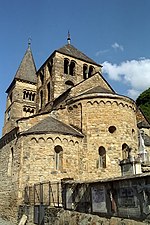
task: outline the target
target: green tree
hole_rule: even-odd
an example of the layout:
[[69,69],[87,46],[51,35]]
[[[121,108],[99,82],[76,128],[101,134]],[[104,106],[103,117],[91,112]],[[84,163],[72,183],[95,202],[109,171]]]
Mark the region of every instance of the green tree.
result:
[[148,121],[150,122],[150,88],[146,90],[140,94],[136,101],[137,106],[141,108]]

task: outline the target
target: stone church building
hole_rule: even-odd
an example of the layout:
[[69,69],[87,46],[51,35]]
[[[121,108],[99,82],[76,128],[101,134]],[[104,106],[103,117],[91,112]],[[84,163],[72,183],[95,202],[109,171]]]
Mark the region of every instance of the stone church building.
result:
[[[20,204],[23,198],[23,192],[26,185],[32,185],[36,183],[47,181],[59,181],[64,178],[84,181],[121,176],[121,172],[120,161],[125,160],[130,157],[130,159],[137,159],[139,152],[138,130],[137,123],[137,109],[134,101],[127,97],[117,94],[104,78],[102,74],[102,66],[97,63],[73,46],[68,37],[68,43],[52,53],[38,70],[36,69],[30,45],[26,51],[18,69],[11,83],[6,91],[7,95],[7,100],[2,138],[0,140],[0,212],[6,211],[16,204]],[[140,122],[143,122],[143,116],[141,116]],[[141,123],[140,128],[145,127]],[[149,125],[145,128],[149,131]]]

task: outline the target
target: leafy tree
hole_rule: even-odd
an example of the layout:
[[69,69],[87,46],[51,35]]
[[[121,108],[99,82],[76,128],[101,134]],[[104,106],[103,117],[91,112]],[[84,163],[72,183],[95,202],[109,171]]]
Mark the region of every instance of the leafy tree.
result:
[[146,90],[140,94],[136,101],[137,106],[141,108],[148,121],[150,122],[150,88]]

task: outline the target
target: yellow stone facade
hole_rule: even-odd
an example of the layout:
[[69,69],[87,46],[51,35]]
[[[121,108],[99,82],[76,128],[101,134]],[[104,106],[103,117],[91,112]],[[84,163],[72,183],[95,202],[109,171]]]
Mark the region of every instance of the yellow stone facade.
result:
[[[25,80],[20,77],[15,76],[15,81],[8,90],[8,95],[5,120],[3,131],[3,136],[0,141],[0,168],[1,184],[0,199],[2,199],[0,207],[1,212],[5,210],[9,211],[11,207],[5,207],[5,199],[10,200],[13,193],[14,198],[11,202],[15,205],[20,204],[23,199],[23,193],[25,186],[46,181],[59,181],[64,178],[86,181],[90,179],[96,180],[102,178],[107,178],[121,176],[121,171],[119,161],[124,159],[124,146],[130,147],[130,157],[136,158],[138,153],[138,134],[135,103],[132,99],[116,94],[101,74],[101,66],[96,63],[71,45],[68,44],[61,49],[54,51],[51,55],[34,75],[38,81]],[[26,105],[35,110],[31,111],[27,109],[26,114],[24,108]],[[9,109],[11,109],[10,119],[7,118]],[[34,101],[31,97],[35,94]],[[21,65],[25,68],[29,65]],[[13,98],[10,103],[10,95]],[[9,184],[9,190],[5,188]],[[32,57],[27,55],[26,57]]]

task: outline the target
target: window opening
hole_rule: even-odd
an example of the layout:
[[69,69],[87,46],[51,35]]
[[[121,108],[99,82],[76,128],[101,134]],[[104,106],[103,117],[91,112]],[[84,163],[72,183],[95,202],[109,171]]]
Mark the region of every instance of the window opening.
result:
[[41,89],[40,94],[40,108],[42,108],[43,104],[43,91]]
[[106,151],[104,147],[102,146],[100,147],[99,148],[99,167],[104,168],[106,168]]
[[114,133],[116,131],[116,127],[114,126],[110,126],[108,129],[110,133]]
[[49,103],[50,99],[50,81],[47,85],[47,91],[48,97],[47,95],[48,99],[47,97]]
[[83,65],[83,79],[87,79],[88,77],[88,69],[87,65]]
[[69,74],[69,60],[68,59],[64,59],[64,74]]
[[93,67],[91,66],[90,65],[89,70],[88,77],[91,77],[93,73]]
[[71,61],[70,65],[70,69],[69,74],[73,76],[74,74],[75,76],[75,62],[73,61]]
[[55,146],[54,151],[55,149],[55,169],[58,170],[62,170],[63,166],[63,150],[61,146],[60,145],[56,145],[58,146]]

